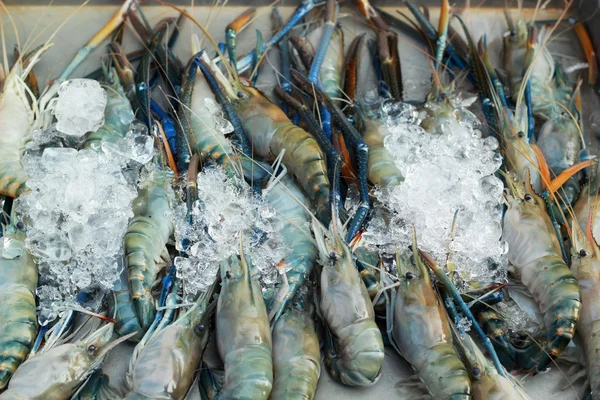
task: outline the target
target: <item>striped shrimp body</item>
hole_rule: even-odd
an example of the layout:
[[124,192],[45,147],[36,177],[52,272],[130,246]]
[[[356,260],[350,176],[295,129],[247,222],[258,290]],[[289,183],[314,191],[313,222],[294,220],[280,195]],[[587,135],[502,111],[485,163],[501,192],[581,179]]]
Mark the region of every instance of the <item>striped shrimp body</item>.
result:
[[270,398],[275,399],[313,399],[321,370],[321,360],[320,347],[315,325],[314,307],[307,295],[299,295],[303,298],[298,303],[290,305],[273,327],[273,357],[274,379],[273,389]]
[[594,400],[600,399],[600,314],[597,309],[600,305],[600,249],[592,235],[591,223],[579,226],[587,226],[585,235],[581,233],[579,227],[575,224],[572,229],[573,235],[572,262],[571,269],[579,283],[583,303],[580,318],[577,324],[577,330],[582,341],[584,353],[587,363],[587,370],[592,392],[592,396]]
[[312,223],[323,267],[320,279],[321,287],[320,309],[323,320],[332,336],[334,349],[327,349],[325,364],[334,379],[348,386],[370,386],[379,378],[384,357],[382,336],[375,322],[373,308],[369,294],[359,275],[350,249],[339,235],[335,233],[331,239],[325,238],[325,233],[317,224]]
[[284,149],[283,162],[310,198],[316,209],[317,217],[324,222],[328,222],[330,212],[328,208],[329,201],[330,183],[328,179],[324,155],[316,140],[306,131],[292,123],[281,109],[272,103],[261,93],[255,87],[241,87],[240,98],[234,105],[256,154],[266,160],[274,160]]
[[37,100],[27,87],[25,81],[31,70],[43,52],[48,46],[44,46],[29,58],[27,65],[23,65],[23,59],[19,58],[4,81],[0,102],[0,195],[17,197],[27,190],[26,183],[28,177],[22,164],[22,156],[25,150],[26,144],[30,141],[33,130],[39,125],[39,113],[37,107]]
[[471,387],[467,371],[456,353],[449,320],[442,303],[434,291],[427,269],[417,252],[416,245],[413,245],[415,266],[408,255],[397,256],[399,286],[395,294],[395,300],[392,304],[393,310],[388,316],[392,341],[402,357],[411,364],[431,395],[435,399],[472,399]]
[[0,400],[66,400],[71,398],[81,384],[86,380],[89,375],[99,367],[110,350],[127,337],[111,342],[113,331],[113,324],[108,324],[87,336],[73,343],[66,343],[37,354],[26,361],[16,372],[9,383],[7,390],[0,395]]
[[274,218],[278,220],[282,237],[285,242],[292,250],[291,254],[287,255],[284,260],[285,266],[290,269],[286,274],[288,285],[282,285],[269,305],[269,318],[274,321],[284,312],[291,300],[302,286],[306,278],[311,272],[315,263],[317,250],[310,229],[310,219],[309,204],[308,200],[302,191],[290,177],[285,177],[271,188],[267,188],[268,193],[264,199],[277,211]]
[[[159,272],[169,258],[165,245],[175,229],[169,212],[171,199],[170,171],[156,167],[148,171],[136,198],[132,205],[134,216],[130,221],[124,238],[125,258],[125,264],[128,272],[130,293],[133,303],[134,309],[141,327],[145,332],[154,320],[155,310],[154,300],[151,291]],[[154,166],[154,162],[149,165]]]
[[195,304],[174,322],[154,333],[146,343],[139,344],[142,348],[132,360],[127,377],[130,392],[124,399],[167,399],[180,400],[184,398],[193,382],[209,338],[209,326],[212,313],[216,304],[212,299],[215,284],[211,289],[199,297]]
[[11,218],[10,224],[2,226],[3,236],[0,240],[5,243],[0,251],[0,390],[4,388],[12,375],[29,354],[35,337],[37,326],[35,298],[34,294],[37,286],[38,276],[38,270],[37,265],[25,248],[26,230],[24,224]]
[[492,363],[487,359],[473,340],[468,334],[464,334],[459,340],[463,348],[464,359],[471,378],[473,400],[531,400],[525,391],[520,382],[508,373],[504,374],[508,377],[501,376]]
[[365,119],[364,122],[363,139],[369,148],[368,169],[368,178],[371,183],[382,188],[398,186],[402,183],[404,179],[394,160],[394,156],[390,152],[384,145],[384,140],[390,133],[386,125],[381,121]]
[[127,271],[124,270],[118,283],[114,286],[112,294],[109,298],[109,315],[112,316],[116,323],[116,332],[121,336],[127,335],[134,332],[138,332],[131,339],[132,341],[137,342],[141,340],[144,335],[144,331],[140,325],[134,309],[128,285],[128,278]]
[[519,364],[526,369],[536,368],[536,372],[543,371],[553,359],[559,356],[572,339],[581,309],[581,296],[577,281],[563,260],[559,244],[551,221],[547,213],[543,199],[536,195],[530,184],[523,185],[520,180],[515,180],[513,176],[509,176],[506,181],[509,189],[507,196],[508,208],[504,216],[503,231],[503,238],[509,245],[508,258],[515,274],[529,290],[540,309],[544,320],[545,337],[537,341],[543,344],[539,349],[534,342],[525,350],[517,354]]
[[233,256],[221,262],[220,268],[222,283],[221,291],[218,301],[216,315],[217,345],[220,356],[224,363],[225,369],[225,375],[224,386],[216,399],[236,399],[253,400],[268,399],[273,383],[272,341],[266,309],[259,284],[251,278],[247,263],[242,255],[240,260],[237,256]]
[[181,110],[183,128],[192,152],[212,161],[224,168],[229,177],[240,177],[239,170],[234,162],[237,158],[234,148],[224,134],[215,127],[215,117],[206,104],[207,99],[213,100],[213,104],[218,104],[207,80],[200,70],[195,61],[197,57],[193,57],[187,67],[185,80],[181,90],[182,105]]
[[107,102],[104,113],[105,117],[103,125],[95,132],[89,133],[86,137],[83,147],[97,150],[101,148],[103,140],[107,140],[114,141],[125,136],[134,118],[132,107],[124,91],[120,82],[119,77],[114,68],[111,68],[104,71],[104,81],[103,85],[107,95]]

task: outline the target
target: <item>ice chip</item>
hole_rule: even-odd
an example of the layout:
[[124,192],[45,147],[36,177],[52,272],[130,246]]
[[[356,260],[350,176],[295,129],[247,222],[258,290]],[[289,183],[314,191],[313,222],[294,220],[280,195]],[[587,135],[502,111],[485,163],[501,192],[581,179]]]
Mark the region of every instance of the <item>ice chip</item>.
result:
[[77,136],[81,136],[88,132],[95,132],[101,127],[104,121],[104,112],[107,101],[107,97],[105,91],[96,80],[86,79],[72,79],[62,83],[58,90],[58,99],[54,111],[57,120],[56,129],[68,135]]
[[226,135],[234,131],[233,124],[232,126],[231,122],[226,119],[222,118],[218,116],[215,116],[215,128],[222,133]]
[[154,154],[154,140],[148,133],[146,129],[143,130],[135,128],[128,132],[127,137],[130,142],[130,152],[129,157],[141,164],[146,164],[151,160]]

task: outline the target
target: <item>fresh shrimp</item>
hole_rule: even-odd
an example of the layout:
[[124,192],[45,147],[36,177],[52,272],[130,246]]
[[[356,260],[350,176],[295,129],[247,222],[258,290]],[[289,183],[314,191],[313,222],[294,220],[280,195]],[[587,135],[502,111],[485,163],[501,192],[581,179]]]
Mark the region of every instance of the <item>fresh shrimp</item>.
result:
[[249,268],[242,251],[240,257],[233,256],[221,262],[220,267],[222,287],[217,306],[216,315],[217,344],[219,353],[225,367],[225,378],[224,385],[217,397],[219,399],[228,399],[232,398],[253,400],[268,399],[273,383],[272,341],[266,309],[259,284],[251,278]]
[[218,283],[214,283],[205,293],[200,296],[191,308],[178,317],[176,321],[153,332],[148,340],[140,342],[141,349],[136,349],[130,365],[130,369],[127,375],[130,392],[124,399],[149,399],[166,398],[176,400],[180,400],[184,398],[194,380],[195,373],[200,363],[209,338],[209,325],[216,302],[212,298]]
[[321,370],[321,359],[319,339],[316,331],[314,313],[314,307],[308,294],[309,288],[305,287],[306,293],[299,293],[295,300],[276,323],[273,327],[273,357],[274,381],[271,399],[305,399],[309,400],[314,397]]
[[504,217],[503,230],[503,239],[509,246],[508,257],[513,272],[529,290],[539,307],[544,319],[544,336],[541,340],[541,348],[534,342],[528,348],[517,353],[517,361],[524,369],[533,369],[537,372],[543,371],[553,360],[560,355],[572,339],[581,309],[581,295],[577,281],[563,259],[554,227],[547,213],[544,200],[536,194],[528,180],[523,183],[511,174],[507,176],[508,192],[506,196],[508,207]]
[[127,339],[127,336],[111,342],[114,326],[113,324],[108,324],[75,342],[62,344],[30,357],[15,373],[9,383],[7,390],[0,395],[0,400],[18,400],[22,399],[37,400],[66,400],[72,397],[80,385],[84,383],[87,377],[101,365],[109,351],[113,349],[117,344]]
[[2,225],[3,238],[0,238],[4,243],[0,259],[0,390],[6,386],[10,378],[29,354],[35,338],[37,326],[35,296],[38,278],[38,268],[32,257],[25,248],[26,230],[24,223],[17,220],[14,214],[7,225]]
[[399,285],[397,289],[393,288],[388,315],[388,335],[400,355],[411,364],[433,398],[438,399],[472,399],[472,393],[468,374],[455,349],[449,319],[441,301],[432,286],[428,271],[418,252],[415,239],[413,238],[413,263],[407,254],[397,255],[397,260]]
[[[331,335],[326,342],[330,348],[326,350],[325,365],[334,379],[348,386],[367,386],[376,382],[380,375],[384,357],[382,336],[374,320],[374,311],[369,294],[358,272],[350,249],[335,227],[331,238],[327,238],[324,231],[316,222],[313,226],[323,268],[320,279],[321,290],[320,301],[321,315]],[[328,343],[332,339],[332,344]]]
[[174,224],[169,212],[171,208],[172,189],[170,184],[171,176],[170,171],[159,168],[155,162],[151,162],[149,170],[147,170],[137,197],[132,204],[134,216],[130,221],[124,238],[125,258],[125,265],[128,271],[130,296],[140,325],[144,331],[150,326],[154,318],[155,310],[154,300],[151,290],[160,271],[169,257],[166,247],[167,242],[174,231]]

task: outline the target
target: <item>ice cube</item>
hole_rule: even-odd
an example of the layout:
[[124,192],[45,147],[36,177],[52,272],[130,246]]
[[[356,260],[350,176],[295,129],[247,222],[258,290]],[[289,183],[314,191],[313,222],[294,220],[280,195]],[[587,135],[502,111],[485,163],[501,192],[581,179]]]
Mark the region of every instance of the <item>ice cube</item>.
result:
[[107,101],[107,97],[105,91],[96,80],[86,79],[72,79],[62,83],[58,91],[58,99],[54,111],[57,121],[56,129],[68,135],[81,136],[88,132],[95,132],[101,127],[104,121],[104,112]]

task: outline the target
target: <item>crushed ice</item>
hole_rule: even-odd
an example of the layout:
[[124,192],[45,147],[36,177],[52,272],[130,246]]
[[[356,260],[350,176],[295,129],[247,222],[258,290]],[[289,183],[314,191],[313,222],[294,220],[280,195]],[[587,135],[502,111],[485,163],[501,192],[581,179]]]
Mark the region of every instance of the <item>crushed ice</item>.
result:
[[72,79],[62,83],[58,90],[58,99],[54,110],[54,114],[57,120],[56,129],[68,135],[81,136],[88,132],[95,132],[102,126],[104,119],[104,112],[107,102],[107,96],[104,90],[98,81],[90,79]]
[[184,250],[183,240],[188,240],[189,244],[185,256],[175,257],[175,264],[184,280],[187,301],[192,301],[196,294],[206,289],[214,281],[220,261],[232,255],[240,253],[240,235],[243,235],[243,251],[252,268],[251,274],[258,275],[264,287],[273,285],[277,278],[276,265],[286,256],[288,249],[276,234],[277,230],[273,220],[275,211],[250,191],[249,187],[239,188],[220,168],[209,167],[200,172],[197,179],[198,199],[193,205],[192,212],[193,223],[190,227],[187,223],[185,203],[175,209],[175,234],[178,249]]
[[137,183],[140,166],[150,160],[154,153],[152,138],[145,130],[134,124],[123,140],[123,152],[111,151],[103,146],[103,151],[65,147],[46,147],[69,145],[52,125],[46,132],[36,132],[32,143],[24,156],[23,164],[30,177],[26,185],[32,190],[17,199],[17,211],[26,218],[28,229],[27,247],[38,261],[40,279],[38,293],[41,311],[45,318],[51,319],[74,302],[76,292],[93,284],[110,290],[123,268],[122,261],[122,244],[129,220],[132,216],[131,202],[137,195]]
[[[501,242],[501,199],[504,185],[494,174],[501,166],[502,158],[498,152],[498,142],[492,137],[482,138],[477,119],[467,110],[459,107],[460,120],[453,118],[443,124],[441,134],[429,134],[419,124],[423,116],[411,105],[400,103],[386,103],[383,108],[383,119],[389,127],[391,133],[385,140],[385,145],[395,157],[395,162],[405,178],[401,185],[393,188],[376,188],[376,196],[380,204],[374,211],[364,237],[367,247],[391,253],[397,248],[401,250],[412,243],[412,225],[416,230],[419,246],[433,255],[440,265],[445,265],[448,253],[460,277],[457,283],[465,289],[473,281],[488,283],[505,281],[507,264],[505,243]],[[456,218],[454,233],[452,228],[455,212]]]

